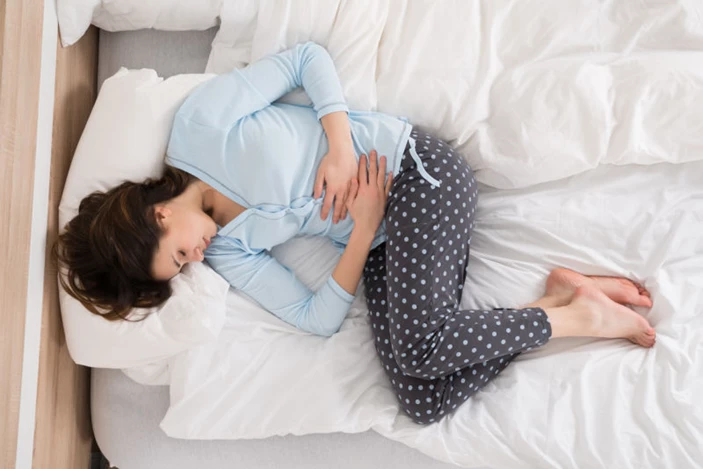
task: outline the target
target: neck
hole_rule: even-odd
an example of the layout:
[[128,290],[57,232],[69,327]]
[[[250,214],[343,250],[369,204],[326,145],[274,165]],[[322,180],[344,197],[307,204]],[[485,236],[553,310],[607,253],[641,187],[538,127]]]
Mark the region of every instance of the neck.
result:
[[224,226],[240,214],[246,210],[246,208],[236,203],[220,193],[218,191],[202,181],[198,180],[188,187],[185,194],[189,202],[198,206],[220,226]]
[[192,203],[200,207],[205,213],[211,213],[213,208],[212,197],[212,187],[199,180],[192,183],[186,190],[188,200]]

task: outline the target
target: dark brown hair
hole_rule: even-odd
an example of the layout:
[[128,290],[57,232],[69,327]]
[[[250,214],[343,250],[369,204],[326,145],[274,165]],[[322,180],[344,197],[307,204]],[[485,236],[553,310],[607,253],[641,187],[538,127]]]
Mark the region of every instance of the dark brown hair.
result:
[[65,232],[60,234],[53,250],[60,267],[67,268],[67,276],[59,275],[62,286],[69,294],[80,301],[88,310],[109,320],[127,319],[132,307],[158,307],[171,296],[169,281],[159,281],[152,278],[151,266],[162,232],[155,216],[154,206],[180,195],[194,179],[189,174],[168,165],[161,179],[148,179],[142,183],[126,182],[106,192],[95,192],[81,200],[78,215],[67,224]]

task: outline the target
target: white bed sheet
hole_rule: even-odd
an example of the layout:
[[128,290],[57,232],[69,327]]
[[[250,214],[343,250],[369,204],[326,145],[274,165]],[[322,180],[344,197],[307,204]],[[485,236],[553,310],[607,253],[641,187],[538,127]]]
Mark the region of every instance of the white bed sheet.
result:
[[[658,339],[654,349],[644,349],[625,340],[555,339],[542,348],[524,354],[449,418],[427,427],[416,426],[399,408],[374,350],[362,297],[358,296],[340,332],[328,340],[302,334],[230,291],[230,315],[218,343],[182,354],[171,362],[171,405],[161,425],[167,434],[183,439],[258,438],[273,432],[290,433],[374,430],[436,458],[467,467],[485,465],[496,468],[673,467],[702,468],[703,409],[696,400],[703,394],[703,233],[703,161],[678,165],[606,166],[566,179],[517,190],[495,190],[482,185],[463,307],[517,306],[532,301],[541,294],[546,276],[552,267],[565,266],[589,274],[626,276],[642,282],[652,293],[654,308],[641,311],[657,329]],[[321,284],[334,267],[337,255],[324,239],[298,238],[274,249],[274,254],[313,286]]]
[[166,436],[158,425],[168,407],[169,395],[167,386],[144,386],[134,382],[118,370],[104,369],[92,369],[91,385],[92,426],[101,450],[112,466],[121,469],[377,469],[451,469],[457,467],[430,458],[400,443],[387,439],[373,431],[354,434],[335,433],[331,434],[275,437],[259,440],[233,441],[229,440],[211,441],[177,440]]

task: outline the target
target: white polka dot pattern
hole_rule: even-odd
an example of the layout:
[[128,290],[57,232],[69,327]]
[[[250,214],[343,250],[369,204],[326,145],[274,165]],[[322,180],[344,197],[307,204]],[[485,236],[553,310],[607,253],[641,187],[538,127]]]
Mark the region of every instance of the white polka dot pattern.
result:
[[510,363],[518,353],[546,343],[552,332],[546,314],[541,308],[480,310],[459,310],[463,285],[465,280],[478,193],[473,173],[467,164],[448,144],[414,129],[411,135],[416,141],[416,150],[426,171],[442,182],[439,187],[434,187],[422,178],[406,148],[399,174],[395,177],[386,209],[387,241],[370,252],[364,271],[365,290],[377,353],[390,379],[402,408],[415,422],[423,424],[433,423],[450,414]]

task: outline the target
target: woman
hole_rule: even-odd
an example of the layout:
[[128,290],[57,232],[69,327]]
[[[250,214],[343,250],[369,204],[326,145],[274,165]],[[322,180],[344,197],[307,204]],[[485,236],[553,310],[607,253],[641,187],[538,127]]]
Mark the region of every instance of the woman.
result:
[[[647,290],[623,278],[587,277],[563,268],[549,275],[545,297],[518,309],[459,310],[461,291],[465,278],[477,199],[477,185],[470,167],[446,144],[410,126],[405,120],[381,114],[348,112],[331,57],[322,47],[309,42],[208,81],[192,92],[175,115],[164,178],[139,184],[127,182],[109,192],[92,194],[81,203],[79,215],[69,223],[57,246],[60,260],[70,269],[66,289],[96,313],[111,319],[124,318],[134,306],[157,306],[169,297],[168,281],[187,263],[205,260],[235,287],[282,319],[304,330],[327,336],[336,332],[344,319],[362,274],[376,350],[404,410],[417,423],[432,423],[449,414],[509,364],[521,352],[546,343],[551,338],[573,336],[627,338],[640,346],[652,347],[656,334],[647,321],[623,304],[652,307]],[[300,234],[328,236],[343,252],[334,272],[319,291],[311,292],[268,253],[272,247]],[[312,100],[313,107],[274,103],[279,97],[302,85]]]

